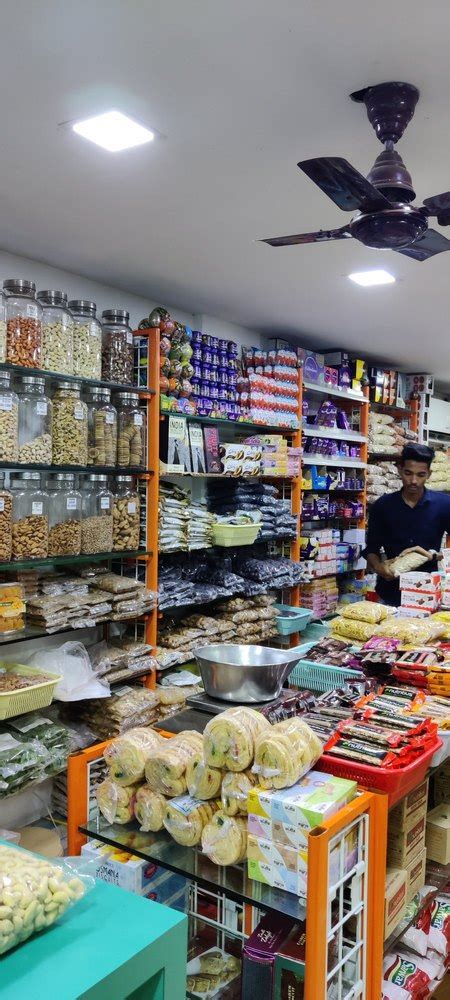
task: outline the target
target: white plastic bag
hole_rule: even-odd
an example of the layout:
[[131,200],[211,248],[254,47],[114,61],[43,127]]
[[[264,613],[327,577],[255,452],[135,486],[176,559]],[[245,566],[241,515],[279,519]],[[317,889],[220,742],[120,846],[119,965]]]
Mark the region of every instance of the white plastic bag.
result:
[[30,657],[29,665],[41,668],[48,672],[61,675],[61,679],[55,690],[54,699],[62,701],[75,701],[90,698],[105,698],[110,696],[109,685],[100,682],[93,671],[88,652],[83,643],[71,641],[53,649],[39,649]]

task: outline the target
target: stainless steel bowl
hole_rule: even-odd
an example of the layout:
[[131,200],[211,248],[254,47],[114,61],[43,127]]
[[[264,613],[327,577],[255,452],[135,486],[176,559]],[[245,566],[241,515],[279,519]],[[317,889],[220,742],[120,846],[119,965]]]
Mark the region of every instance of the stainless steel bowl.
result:
[[301,658],[301,653],[294,648],[287,651],[254,645],[226,644],[219,644],[202,647],[194,651],[201,673],[205,691],[211,697],[228,702],[241,703],[258,703],[272,700],[279,695],[284,682]]

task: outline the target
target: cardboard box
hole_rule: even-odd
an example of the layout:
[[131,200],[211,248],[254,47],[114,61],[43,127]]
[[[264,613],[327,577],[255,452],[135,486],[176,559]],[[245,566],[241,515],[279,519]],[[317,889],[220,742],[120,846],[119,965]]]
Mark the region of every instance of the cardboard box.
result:
[[251,879],[272,886],[299,896],[306,896],[307,888],[307,850],[302,851],[277,844],[273,841],[249,835],[247,843],[247,854],[248,874]]
[[183,416],[172,414],[161,425],[161,455],[160,468],[162,472],[167,473],[191,472],[191,459],[187,419]]
[[189,423],[189,436],[192,472],[197,473],[206,473],[206,467],[204,447],[203,430],[202,425],[194,423]]
[[318,826],[337,812],[345,804],[356,796],[357,782],[340,778],[318,771],[313,770],[303,777],[300,782],[290,788],[279,790],[266,790],[256,787],[250,790],[248,798],[248,831],[258,837],[266,837],[279,843],[298,849],[306,846],[308,831]]
[[275,959],[275,976],[273,1000],[304,1000],[305,959],[306,941],[306,922],[302,921],[294,927],[286,940],[282,945]]
[[407,904],[407,892],[408,878],[406,869],[398,868],[388,868],[386,873],[385,888],[384,931],[384,941],[389,936],[403,917],[405,913]]
[[303,369],[303,379],[308,382],[315,382],[320,384],[324,384],[324,377],[325,359],[323,354],[319,354],[302,348],[297,348],[298,359],[301,361]]
[[272,997],[276,956],[295,924],[294,920],[280,913],[269,912],[262,917],[257,927],[244,944],[242,955],[242,1000],[255,1000],[256,996],[267,998]]
[[219,454],[219,439],[218,428],[214,427],[204,427],[203,430],[204,436],[205,456],[207,472],[212,474],[221,473],[221,464]]
[[426,814],[421,814],[418,818],[414,825],[407,830],[393,830],[389,829],[387,858],[389,867],[405,867],[415,857],[422,851],[425,845]]
[[440,604],[440,600],[438,595],[434,593],[428,593],[421,591],[405,590],[401,590],[401,607],[413,608],[418,610],[432,612],[438,609]]
[[173,874],[151,862],[142,860],[123,850],[92,840],[81,848],[82,857],[93,862],[93,874],[99,879],[142,896],[148,897],[165,904],[170,898],[174,906],[173,899],[185,898],[187,881],[184,877]]
[[441,590],[442,580],[440,573],[436,572],[427,573],[418,571],[411,571],[400,575],[400,590],[412,590],[435,594]]
[[413,859],[409,863],[406,868],[408,877],[407,892],[407,903],[409,903],[412,899],[423,887],[425,883],[426,873],[426,865],[427,853],[425,848]]
[[423,814],[427,812],[428,792],[428,777],[400,801],[389,813],[389,831],[411,829],[407,824],[412,814],[415,818],[414,823]]
[[427,854],[430,859],[444,865],[450,864],[450,805],[447,803],[442,803],[427,814],[426,825],[426,842]]

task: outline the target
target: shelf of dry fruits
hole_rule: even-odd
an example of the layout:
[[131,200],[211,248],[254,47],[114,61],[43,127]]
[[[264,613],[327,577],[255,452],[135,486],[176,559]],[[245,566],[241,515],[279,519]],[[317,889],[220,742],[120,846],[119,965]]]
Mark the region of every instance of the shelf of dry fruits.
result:
[[215,891],[222,890],[229,898],[255,906],[265,911],[281,912],[298,920],[304,920],[306,916],[306,904],[304,900],[292,894],[252,880],[247,875],[246,864],[233,866],[217,866],[198,849],[178,845],[165,831],[157,834],[139,832],[136,827],[116,825],[108,825],[102,821],[98,823],[92,822],[79,828],[81,833],[118,849],[128,851],[146,861],[154,863],[195,882],[202,887]]
[[28,569],[36,569],[53,566],[72,566],[109,561],[127,559],[136,559],[144,557],[151,557],[154,552],[143,549],[144,550],[121,551],[74,555],[41,558],[37,558],[26,560],[17,560],[10,562],[0,562],[0,571],[12,571]]
[[143,396],[155,395],[154,390],[149,388],[130,383],[119,383],[103,380],[99,378],[87,378],[83,376],[69,374],[53,371],[49,371],[32,367],[25,367],[16,365],[6,362],[0,362],[0,371],[6,371],[18,376],[22,375],[42,377],[47,379],[74,382],[89,387],[94,387],[107,388],[114,392],[119,392],[124,391],[137,393]]

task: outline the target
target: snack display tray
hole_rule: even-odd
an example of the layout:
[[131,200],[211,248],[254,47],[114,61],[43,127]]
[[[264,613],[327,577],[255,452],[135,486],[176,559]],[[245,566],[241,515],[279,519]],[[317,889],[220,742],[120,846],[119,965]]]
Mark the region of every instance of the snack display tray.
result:
[[231,525],[225,524],[214,524],[212,528],[214,544],[221,547],[230,547],[244,545],[251,545],[256,541],[260,528],[260,523],[254,524]]
[[325,692],[340,686],[347,679],[361,679],[362,675],[361,671],[355,670],[345,667],[338,667],[334,665],[309,660],[305,658],[298,663],[290,675],[290,683],[300,688]]
[[312,617],[312,612],[308,609],[276,603],[275,607],[280,613],[276,620],[277,630],[280,635],[289,635],[304,631],[311,621]]
[[440,766],[450,755],[450,730],[438,730],[438,734],[439,738],[442,742],[442,746],[436,750],[432,758],[430,766],[434,768]]
[[339,777],[357,781],[360,785],[370,790],[387,793],[389,798],[389,807],[391,807],[423,781],[431,765],[432,760],[437,751],[442,748],[442,742],[438,737],[433,746],[427,750],[416,760],[403,768],[394,770],[379,768],[366,764],[353,761],[348,761],[335,756],[323,754],[318,763],[320,769]]
[[51,704],[54,690],[60,679],[60,675],[53,675],[54,679],[38,681],[43,672],[25,665],[0,663],[0,667],[6,667],[7,672],[36,677],[36,683],[26,688],[7,692],[0,692],[0,719],[3,720],[35,710],[47,707]]

